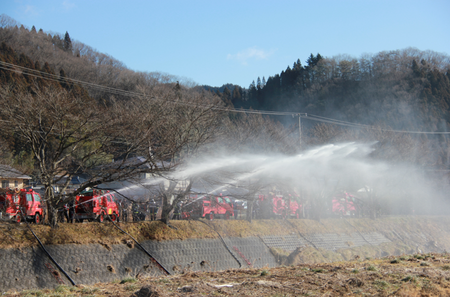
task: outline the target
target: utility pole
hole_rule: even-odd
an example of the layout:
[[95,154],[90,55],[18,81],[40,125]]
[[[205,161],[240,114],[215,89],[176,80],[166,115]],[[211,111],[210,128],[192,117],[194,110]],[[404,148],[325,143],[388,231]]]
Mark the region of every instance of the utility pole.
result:
[[302,115],[306,117],[307,115],[307,113],[303,114],[299,113],[298,115],[299,125],[299,147],[301,150],[302,142],[302,132],[301,119]]
[[299,128],[299,147],[301,150],[302,142],[302,136],[301,121],[301,116],[302,115],[298,114]]

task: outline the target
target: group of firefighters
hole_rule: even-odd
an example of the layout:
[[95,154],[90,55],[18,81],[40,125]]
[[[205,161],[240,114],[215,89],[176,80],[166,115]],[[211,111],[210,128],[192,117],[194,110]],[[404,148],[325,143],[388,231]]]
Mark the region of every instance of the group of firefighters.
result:
[[127,200],[123,200],[118,202],[119,206],[119,210],[123,213],[121,214],[124,222],[129,221],[131,217],[133,222],[142,221],[146,220],[147,217],[150,221],[156,220],[158,212],[159,207],[157,203],[152,199],[147,203],[131,202]]

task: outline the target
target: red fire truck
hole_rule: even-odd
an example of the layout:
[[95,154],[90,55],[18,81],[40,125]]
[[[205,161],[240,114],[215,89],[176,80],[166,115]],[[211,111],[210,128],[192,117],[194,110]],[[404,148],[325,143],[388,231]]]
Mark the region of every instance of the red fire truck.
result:
[[332,213],[333,215],[344,216],[356,216],[360,207],[357,204],[358,198],[349,193],[345,191],[337,195],[332,198]]
[[286,199],[285,197],[285,205],[287,208],[287,216],[291,218],[294,218],[299,219],[301,215],[302,209],[302,205],[295,201],[299,199],[299,196],[297,195],[294,196],[290,194],[289,193]]
[[79,195],[77,195],[74,206],[75,210],[74,219],[77,221],[83,222],[85,220],[102,222],[108,218],[114,222],[119,220],[119,211],[118,207],[116,203],[114,194],[106,190],[91,189],[83,192]]
[[181,218],[186,219],[207,218],[210,220],[217,218],[230,219],[230,217],[234,216],[234,212],[233,205],[229,197],[217,196],[205,196],[200,198],[193,198],[193,201],[186,204],[182,207]]
[[299,219],[302,205],[295,201],[296,197],[289,194],[285,197],[279,193],[275,194],[271,193],[267,195],[258,195],[257,205],[255,210],[257,217],[262,219],[277,218],[281,218],[283,219],[291,217]]
[[41,198],[39,194],[31,189],[14,189],[16,190],[8,189],[0,189],[0,212],[1,216],[7,219],[17,221],[15,222],[20,222],[24,219],[35,222],[37,224],[41,223],[43,218],[44,214],[43,210],[41,206]]

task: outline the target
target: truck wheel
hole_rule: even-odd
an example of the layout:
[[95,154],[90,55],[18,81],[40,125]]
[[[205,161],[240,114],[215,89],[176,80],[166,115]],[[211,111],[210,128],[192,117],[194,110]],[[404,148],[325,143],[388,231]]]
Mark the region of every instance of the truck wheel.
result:
[[102,212],[98,217],[98,222],[103,223],[104,221],[104,213]]
[[36,224],[40,224],[41,222],[41,217],[39,213],[36,213],[34,217],[34,223]]
[[214,214],[215,213],[211,212],[209,214],[209,219],[211,222],[214,218]]
[[110,215],[110,219],[112,222],[116,222],[117,221],[117,217],[116,213],[114,213]]

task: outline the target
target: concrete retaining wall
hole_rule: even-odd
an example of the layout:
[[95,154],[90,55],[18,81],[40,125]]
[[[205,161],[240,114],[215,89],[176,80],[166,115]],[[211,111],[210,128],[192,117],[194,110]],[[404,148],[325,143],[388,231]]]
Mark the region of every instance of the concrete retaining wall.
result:
[[[306,240],[296,235],[284,236],[273,236],[242,238],[224,238],[226,245],[219,239],[196,239],[165,241],[161,242],[153,241],[145,241],[141,245],[171,273],[180,273],[184,270],[201,271],[213,271],[243,267],[272,267],[277,266],[276,260],[270,251],[271,247],[292,251],[298,247],[308,245],[308,240],[318,247],[333,249],[349,246],[347,242],[351,240],[358,244],[368,243],[357,234],[340,236],[335,234],[316,234],[311,236]],[[109,282],[138,274],[145,275],[164,275],[163,271],[151,261],[148,255],[137,246],[131,247],[125,244],[106,246],[98,244],[84,245],[64,245],[46,246],[47,250],[59,264],[77,284],[92,284],[100,282]],[[34,288],[53,287],[59,284],[70,284],[69,280],[62,274],[40,247],[31,247],[19,250],[15,249],[2,250],[0,254],[0,291],[6,291],[12,289],[20,290]],[[389,240],[380,234],[370,234],[367,238],[377,238],[373,243],[378,244]]]
[[[278,265],[276,258],[271,252],[272,247],[290,252],[299,247],[306,246],[333,251],[339,251],[350,248],[400,243],[409,246],[420,246],[422,252],[450,250],[450,232],[444,224],[432,234],[427,232],[428,220],[426,226],[406,231],[400,228],[387,228],[383,230],[368,232],[361,232],[321,233],[300,234],[297,229],[289,235],[280,235],[256,237],[223,237],[224,242],[220,239],[196,239],[161,241],[147,241],[140,243],[172,274],[188,270],[197,271],[215,271],[243,267],[273,267]],[[163,271],[151,261],[148,255],[137,246],[123,244],[109,245],[100,244],[80,245],[71,244],[47,246],[48,251],[77,284],[90,284],[120,280],[130,276],[143,275],[164,275]],[[56,267],[39,246],[19,249],[0,249],[0,294],[9,290],[18,290],[53,287],[63,283],[70,286],[69,281]],[[392,249],[389,254],[395,254]]]
[[[188,270],[199,271],[214,271],[233,268],[246,267],[273,267],[277,264],[268,247],[258,238],[226,238],[227,245],[233,254],[232,256],[220,239],[211,239],[197,240],[191,239],[160,242],[148,241],[141,243],[143,247],[169,271],[173,274]],[[131,248],[125,244],[108,246],[98,244],[84,245],[68,245],[46,246],[47,250],[59,264],[77,284],[92,284],[100,282],[110,282],[139,274],[144,275],[163,275],[164,273],[137,245]],[[12,289],[21,290],[33,288],[53,287],[63,283],[69,285],[70,281],[63,275],[59,271],[41,248],[37,247],[20,249],[8,249],[0,251],[0,293]]]

